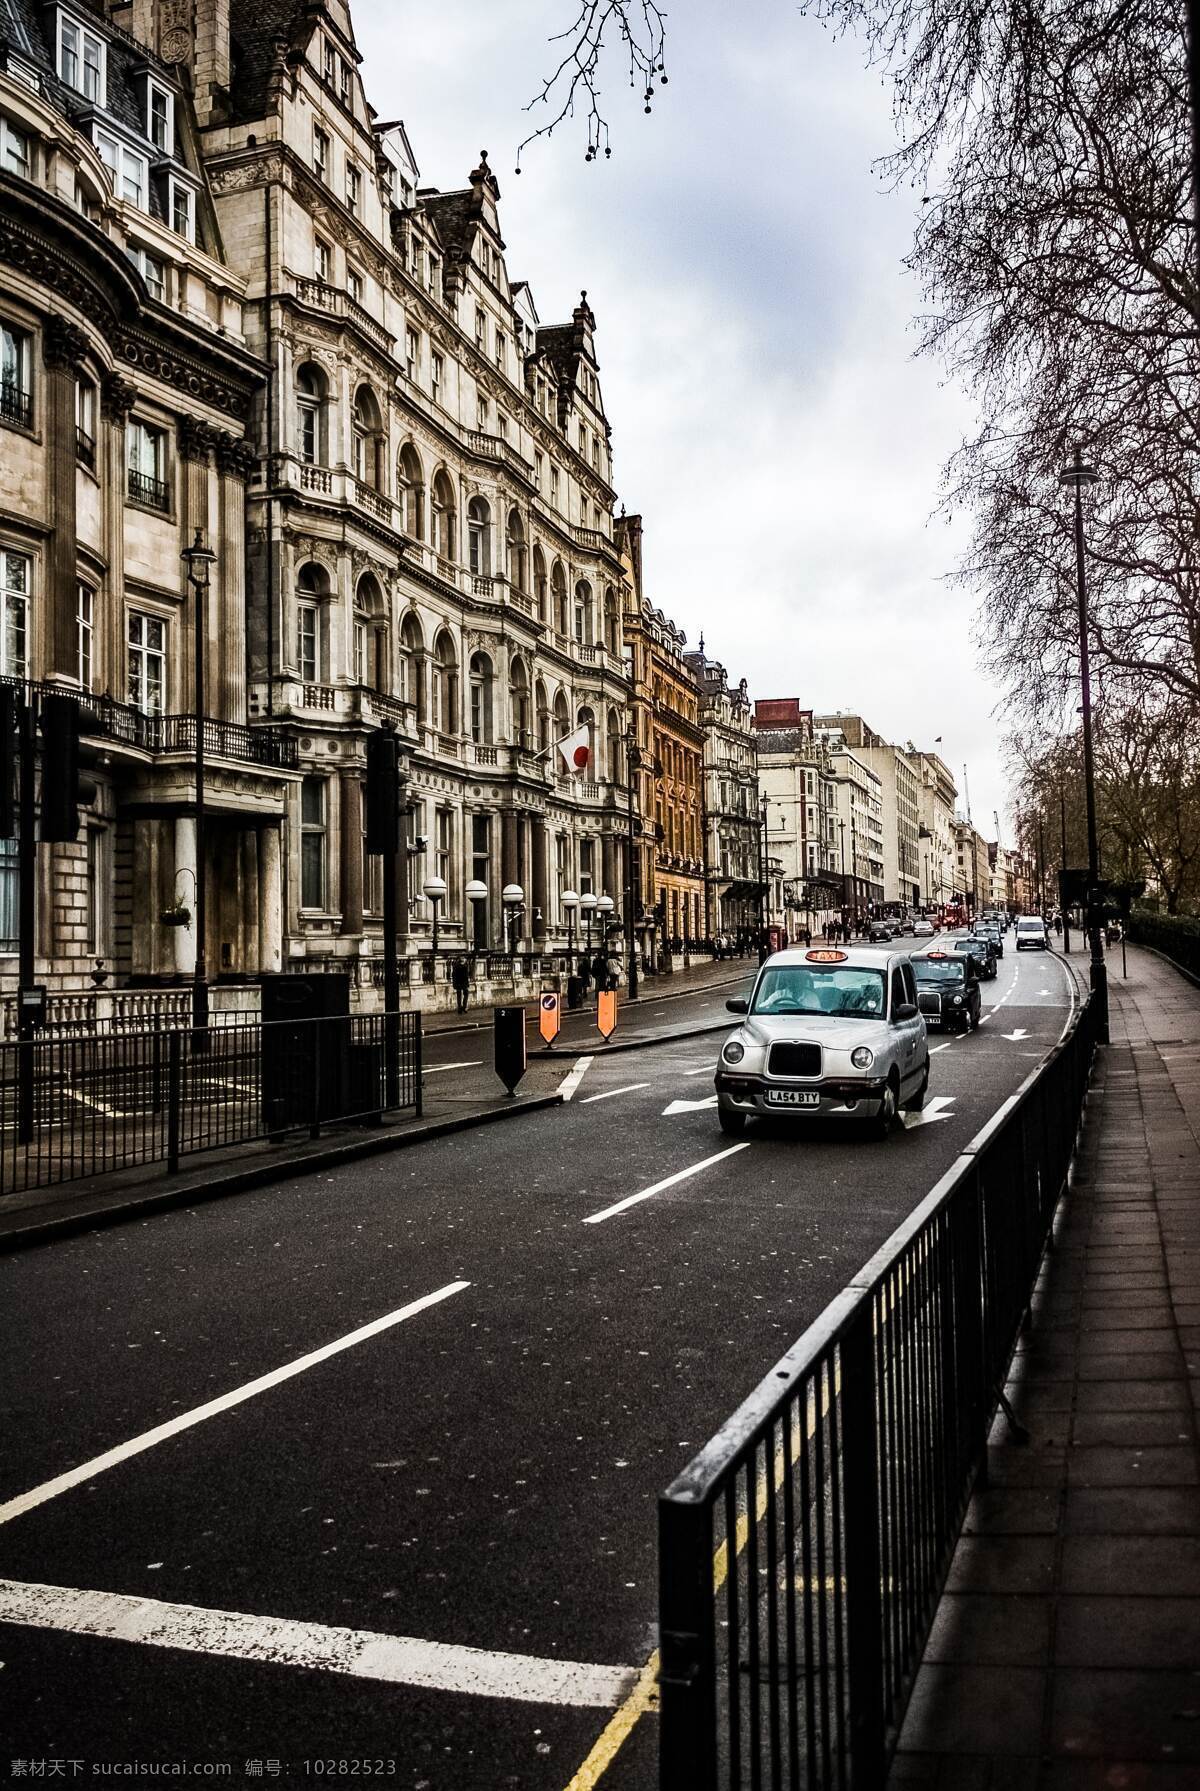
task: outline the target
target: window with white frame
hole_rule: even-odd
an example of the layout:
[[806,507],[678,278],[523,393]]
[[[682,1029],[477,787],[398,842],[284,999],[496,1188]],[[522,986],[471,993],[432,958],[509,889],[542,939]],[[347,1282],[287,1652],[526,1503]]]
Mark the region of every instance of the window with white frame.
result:
[[535,450],[535,480],[538,490],[542,490],[544,482],[544,455],[541,450]]
[[498,328],[495,333],[495,351],[494,356],[497,367],[503,369],[506,361],[507,345],[506,335]]
[[7,118],[0,116],[0,168],[5,172],[29,179],[33,169],[31,140],[28,134],[12,125]]
[[453,810],[446,808],[439,808],[436,813],[435,851],[436,873],[446,884],[448,893],[452,885],[452,860]]
[[106,105],[106,44],[103,38],[60,11],[58,15],[58,72],[64,83],[99,105]]
[[356,614],[353,624],[353,682],[361,687],[368,683],[368,620],[364,617]]
[[101,159],[110,172],[116,195],[141,210],[148,211],[148,159],[128,146],[110,132],[97,125],[94,129],[94,142]]
[[32,370],[31,339],[27,332],[0,321],[0,419],[29,427],[32,423]]
[[488,430],[490,410],[488,398],[479,395],[477,403],[477,423],[479,431],[485,434]]
[[475,320],[475,336],[476,346],[481,349],[484,345],[486,332],[486,313],[481,309],[477,309]]
[[346,172],[346,204],[353,215],[358,216],[360,209],[361,201],[362,179],[361,173],[356,164],[348,158]]
[[79,376],[76,381],[75,396],[76,430],[76,458],[94,472],[96,463],[96,387],[87,377]]
[[313,137],[313,159],[314,169],[322,181],[328,181],[330,142],[329,135],[321,126],[314,124]]
[[152,80],[147,81],[147,133],[157,149],[165,155],[172,154],[174,141],[173,96],[170,91]]
[[364,293],[364,284],[363,277],[355,268],[347,266],[347,295],[356,304],[362,304]]
[[328,38],[323,38],[323,71],[324,79],[331,88],[336,85],[338,57],[334,46]]
[[314,275],[323,284],[331,284],[332,262],[332,251],[330,245],[323,239],[318,236],[314,238]]
[[306,909],[323,910],[326,905],[327,817],[327,785],[324,777],[304,777],[301,790],[301,906]]
[[406,347],[405,370],[410,380],[416,380],[419,363],[420,345],[420,337],[418,332],[409,326],[406,330]]
[[127,615],[127,701],[134,707],[148,714],[161,714],[165,708],[167,687],[167,623],[159,617],[131,609]]
[[339,58],[339,94],[344,104],[349,105],[351,100],[351,69],[345,59]]
[[169,510],[169,490],[166,480],[166,434],[163,429],[136,419],[129,419],[126,430],[127,464],[127,496],[134,501],[164,511]]
[[509,420],[507,416],[504,412],[498,410],[497,415],[497,432],[502,439],[507,439],[509,431]]
[[435,402],[441,402],[444,367],[443,355],[434,351],[431,356],[431,394]]
[[440,273],[440,259],[430,253],[427,262],[427,288],[431,295],[437,295],[439,277]]
[[297,660],[299,677],[303,682],[314,683],[319,682],[320,666],[320,609],[316,603],[300,603],[297,608]]
[[560,478],[559,469],[552,464],[550,470],[550,495],[551,503],[557,507],[559,503],[560,489]]
[[0,550],[0,593],[4,605],[3,634],[0,638],[0,675],[10,678],[24,678],[27,674],[28,609],[32,563],[27,555],[9,550]]
[[165,267],[162,261],[140,246],[129,244],[125,250],[126,256],[140,272],[151,296],[159,300],[165,299],[166,293]]
[[81,688],[88,690],[92,688],[93,665],[94,589],[83,581],[77,581],[77,676]]
[[191,187],[172,176],[168,181],[169,197],[169,214],[173,230],[191,243],[195,243],[195,192]]

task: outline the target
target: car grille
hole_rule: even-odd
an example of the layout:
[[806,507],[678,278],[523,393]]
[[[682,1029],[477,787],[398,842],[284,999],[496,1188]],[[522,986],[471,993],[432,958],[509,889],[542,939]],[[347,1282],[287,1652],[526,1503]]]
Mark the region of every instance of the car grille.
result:
[[820,1074],[822,1065],[822,1054],[820,1046],[812,1043],[787,1042],[772,1045],[768,1060],[768,1074],[780,1076],[815,1076]]
[[936,991],[918,991],[918,1006],[921,1013],[940,1015],[942,1006],[942,998],[940,993]]

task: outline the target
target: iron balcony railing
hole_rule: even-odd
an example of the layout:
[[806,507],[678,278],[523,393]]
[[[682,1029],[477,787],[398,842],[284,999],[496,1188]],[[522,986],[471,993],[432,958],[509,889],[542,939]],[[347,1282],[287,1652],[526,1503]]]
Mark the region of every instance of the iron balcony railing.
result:
[[127,474],[127,490],[129,498],[138,503],[165,512],[169,509],[169,487],[166,481],[130,468]]
[[[22,690],[29,700],[43,694],[77,694],[80,705],[80,728],[84,738],[106,739],[151,753],[195,753],[196,723],[195,715],[149,713],[105,695],[31,680],[0,678],[0,683]],[[254,727],[208,717],[204,719],[204,750],[215,759],[235,760],[280,769],[295,769],[299,763],[298,740],[273,727]]]
[[908,1219],[679,1476],[659,1501],[660,1791],[798,1791],[880,1791],[923,1652],[1060,1195],[1065,1187],[1085,1100],[1097,1032],[1095,1003],[1088,1002],[1065,1038],[1004,1105]]
[[77,1036],[39,1036],[28,1042],[0,1044],[0,1197],[160,1162],[172,1173],[184,1156],[304,1132],[315,1138],[330,1125],[378,1122],[389,1112],[421,1108],[421,1034],[419,1013],[377,1014],[264,1022],[237,1020],[211,1027]]
[[0,418],[6,421],[15,422],[25,427],[30,427],[32,423],[32,394],[12,381],[2,381],[0,385]]

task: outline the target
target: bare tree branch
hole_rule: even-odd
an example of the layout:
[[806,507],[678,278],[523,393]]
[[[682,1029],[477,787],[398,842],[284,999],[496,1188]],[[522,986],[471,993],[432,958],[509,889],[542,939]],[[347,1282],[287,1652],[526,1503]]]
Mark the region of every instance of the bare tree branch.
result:
[[547,121],[531,132],[518,146],[516,172],[521,173],[521,156],[529,145],[542,137],[550,137],[561,124],[582,112],[587,126],[587,161],[594,161],[600,153],[611,157],[610,125],[601,107],[600,73],[607,41],[617,40],[623,50],[631,89],[641,89],[644,113],[652,112],[655,84],[666,86],[665,51],[665,14],[653,0],[579,0],[578,12],[567,30],[549,39],[552,45],[564,46],[557,66],[525,109],[546,108]]

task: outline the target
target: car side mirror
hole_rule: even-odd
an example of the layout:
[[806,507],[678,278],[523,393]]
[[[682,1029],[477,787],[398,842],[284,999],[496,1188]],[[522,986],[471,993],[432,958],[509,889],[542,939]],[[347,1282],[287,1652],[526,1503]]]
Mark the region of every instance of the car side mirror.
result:
[[745,998],[728,998],[725,1004],[728,1011],[735,1014],[741,1014],[743,1015],[748,1013],[748,1000]]
[[897,1023],[914,1019],[918,1016],[919,1010],[917,1006],[911,1003],[906,1002],[898,1005],[894,1010],[893,1019]]

